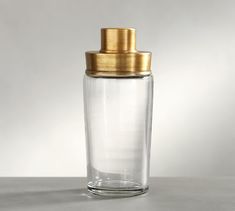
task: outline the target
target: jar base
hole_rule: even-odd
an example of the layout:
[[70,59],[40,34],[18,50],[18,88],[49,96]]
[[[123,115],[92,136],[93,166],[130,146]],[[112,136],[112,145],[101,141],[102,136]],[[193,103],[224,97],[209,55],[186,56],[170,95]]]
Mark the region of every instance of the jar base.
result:
[[149,188],[148,186],[143,188],[144,187],[116,187],[94,186],[88,184],[88,186],[87,187],[89,192],[96,195],[107,197],[129,197],[138,195],[143,194],[147,192]]

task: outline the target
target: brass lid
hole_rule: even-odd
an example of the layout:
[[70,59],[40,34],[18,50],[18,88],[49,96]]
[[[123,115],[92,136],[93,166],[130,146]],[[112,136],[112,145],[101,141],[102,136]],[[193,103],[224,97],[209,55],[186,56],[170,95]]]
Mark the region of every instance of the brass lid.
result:
[[136,36],[135,29],[131,28],[101,28],[101,51],[90,51],[86,52],[86,66],[87,64],[86,74],[96,77],[128,77],[150,75],[151,73],[151,52],[143,51],[136,51]]

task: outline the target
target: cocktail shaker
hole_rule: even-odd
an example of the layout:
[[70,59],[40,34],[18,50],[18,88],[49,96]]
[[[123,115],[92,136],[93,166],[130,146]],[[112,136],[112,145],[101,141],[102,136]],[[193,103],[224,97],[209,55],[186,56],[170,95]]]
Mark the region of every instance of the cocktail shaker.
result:
[[151,130],[152,120],[153,88],[153,77],[151,73],[151,53],[149,52],[136,50],[136,36],[135,29],[131,28],[103,28],[101,31],[101,51],[90,51],[86,52],[86,64],[87,68],[84,78],[84,107],[87,156],[87,170],[88,190],[95,194],[105,196],[132,196],[144,193],[148,190],[149,165],[150,161]]

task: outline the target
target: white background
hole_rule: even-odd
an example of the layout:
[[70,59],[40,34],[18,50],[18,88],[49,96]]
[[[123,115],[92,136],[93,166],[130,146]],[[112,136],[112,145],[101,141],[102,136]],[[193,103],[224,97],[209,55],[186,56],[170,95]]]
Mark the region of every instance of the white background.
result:
[[191,0],[165,0],[125,1],[103,0],[95,1],[27,0],[0,0],[0,176],[86,176],[86,162],[83,114],[82,87],[82,80],[85,68],[84,51],[89,50],[96,50],[100,48],[100,27],[135,27],[137,31],[137,48],[141,50],[148,50],[153,52],[153,63],[152,67],[155,80],[151,172],[151,176],[235,176],[235,70],[235,1]]

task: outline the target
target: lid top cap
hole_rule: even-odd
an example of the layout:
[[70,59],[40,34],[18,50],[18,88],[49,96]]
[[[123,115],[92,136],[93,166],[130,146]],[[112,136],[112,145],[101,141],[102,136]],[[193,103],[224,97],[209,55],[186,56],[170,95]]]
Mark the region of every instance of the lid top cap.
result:
[[133,28],[102,28],[101,31],[101,48],[100,52],[103,53],[127,53],[136,52],[136,30]]
[[136,30],[133,28],[101,28],[101,49],[98,51],[90,51],[86,52],[86,74],[93,77],[139,77],[146,76],[151,74],[151,52],[145,51],[136,51]]

